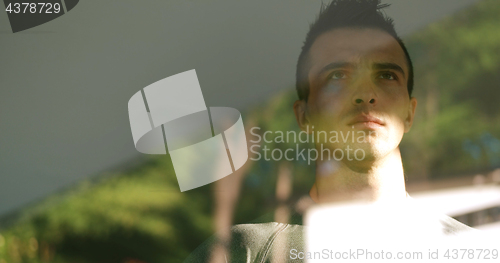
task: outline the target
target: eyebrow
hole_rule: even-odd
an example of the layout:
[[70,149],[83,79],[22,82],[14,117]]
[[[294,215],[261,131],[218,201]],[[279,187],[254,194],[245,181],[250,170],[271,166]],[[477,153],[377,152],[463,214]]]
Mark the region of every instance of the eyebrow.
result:
[[[374,63],[372,67],[373,69],[378,70],[394,70],[400,72],[405,78],[405,73],[401,66],[397,64],[388,62],[386,63]],[[353,68],[357,67],[353,64],[349,62],[333,62],[327,65],[328,66],[323,67],[319,73],[320,76],[324,74],[324,73],[333,69],[342,68]]]

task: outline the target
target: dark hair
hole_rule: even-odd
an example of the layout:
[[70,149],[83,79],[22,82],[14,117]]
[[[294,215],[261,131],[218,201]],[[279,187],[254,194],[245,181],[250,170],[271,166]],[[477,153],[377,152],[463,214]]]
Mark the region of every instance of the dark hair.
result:
[[370,28],[379,29],[389,34],[396,39],[403,50],[408,63],[409,73],[407,87],[410,98],[413,90],[413,66],[406,48],[402,41],[396,33],[392,19],[383,14],[380,10],[391,4],[380,4],[380,0],[334,0],[327,6],[322,5],[319,16],[311,26],[305,40],[298,60],[296,72],[296,87],[299,99],[307,101],[309,93],[308,66],[308,58],[309,51],[313,43],[321,35],[336,28]]

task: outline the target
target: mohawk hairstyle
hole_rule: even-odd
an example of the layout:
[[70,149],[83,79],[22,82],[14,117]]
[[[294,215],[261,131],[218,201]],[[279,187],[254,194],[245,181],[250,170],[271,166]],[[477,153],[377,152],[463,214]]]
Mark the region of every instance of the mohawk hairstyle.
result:
[[319,15],[316,20],[310,27],[309,31],[306,36],[298,61],[296,71],[296,87],[299,99],[307,101],[309,93],[309,81],[308,76],[309,66],[309,51],[313,43],[321,35],[336,28],[368,28],[379,29],[389,34],[396,39],[403,50],[408,64],[409,72],[407,87],[410,98],[413,90],[413,66],[407,50],[404,44],[395,31],[393,20],[380,11],[391,4],[381,4],[379,0],[334,0],[327,6],[322,4]]

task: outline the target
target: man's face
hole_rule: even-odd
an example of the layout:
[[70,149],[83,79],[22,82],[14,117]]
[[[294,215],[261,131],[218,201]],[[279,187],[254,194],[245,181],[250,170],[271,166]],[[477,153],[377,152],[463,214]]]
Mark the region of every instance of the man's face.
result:
[[[395,39],[387,33],[376,29],[364,29],[343,28],[330,31],[318,37],[313,44],[309,52],[309,62],[310,68],[308,75],[310,89],[307,103],[299,100],[294,107],[300,127],[305,130],[308,125],[310,132],[314,126],[315,137],[321,131],[326,131],[329,139],[324,142],[324,147],[332,149],[341,149],[345,150],[348,145],[352,150],[361,149],[365,152],[367,159],[383,157],[398,147],[404,133],[409,131],[412,124],[416,103],[414,98],[410,99],[407,89],[408,76],[409,72],[404,52]],[[338,143],[333,137],[336,131],[338,135]],[[324,134],[320,136],[323,141]]]

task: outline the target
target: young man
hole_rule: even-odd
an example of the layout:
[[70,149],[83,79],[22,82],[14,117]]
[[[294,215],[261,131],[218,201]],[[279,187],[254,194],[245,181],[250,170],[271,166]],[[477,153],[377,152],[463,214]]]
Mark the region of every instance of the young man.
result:
[[[395,31],[392,21],[379,11],[388,5],[381,5],[379,0],[334,0],[330,5],[322,9],[318,18],[308,33],[297,64],[297,90],[299,98],[293,108],[299,126],[303,131],[314,132],[316,148],[321,155],[317,162],[316,181],[309,194],[315,203],[322,203],[354,200],[384,202],[404,202],[408,199],[405,187],[403,170],[399,146],[404,133],[409,132],[413,123],[417,101],[412,95],[413,85],[413,68],[408,52]],[[228,246],[230,262],[267,262],[277,258],[292,262],[300,262],[300,258],[289,256],[289,250],[304,251],[304,226],[275,223],[240,225],[233,227],[233,236]],[[446,215],[432,218],[439,225],[438,236],[471,229]],[[192,255],[190,262],[204,262],[210,258],[207,245]],[[331,138],[332,134],[353,137],[346,140]],[[287,238],[278,242],[281,236]]]
[[[375,200],[382,198],[406,198],[401,156],[398,147],[404,133],[408,132],[412,125],[417,102],[411,95],[413,87],[413,71],[411,61],[404,45],[396,34],[391,20],[378,13],[379,1],[333,1],[321,14],[308,34],[298,62],[297,71],[297,90],[300,98],[294,105],[295,114],[300,128],[305,131],[315,130],[316,134],[341,135],[345,138],[353,134],[354,140],[346,140],[317,136],[323,140],[315,144],[332,151],[317,151],[325,153],[335,151],[335,156],[321,156],[317,166],[316,182],[311,192],[311,196],[315,202],[336,201],[336,197],[343,196],[352,197],[362,195]],[[358,150],[357,158],[347,158],[349,149]]]

